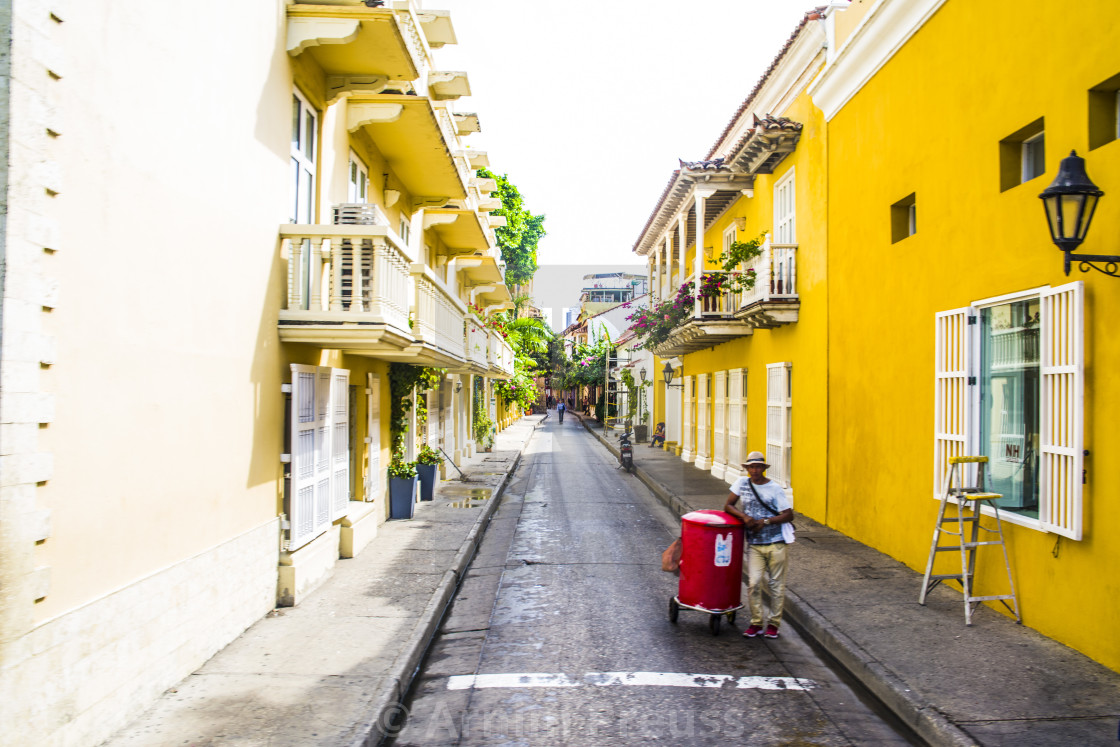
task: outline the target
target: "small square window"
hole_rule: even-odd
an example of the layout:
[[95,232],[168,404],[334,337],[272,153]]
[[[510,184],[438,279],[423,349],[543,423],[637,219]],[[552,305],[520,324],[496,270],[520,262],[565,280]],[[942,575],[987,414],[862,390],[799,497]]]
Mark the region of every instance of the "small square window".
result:
[[1005,191],[1042,175],[1045,171],[1045,153],[1044,118],[1040,118],[1000,141],[1000,190]]
[[896,243],[916,233],[916,192],[911,194],[895,203],[891,207],[891,237],[892,243]]
[[1089,90],[1089,141],[1090,149],[1094,149],[1120,138],[1120,75],[1119,73]]

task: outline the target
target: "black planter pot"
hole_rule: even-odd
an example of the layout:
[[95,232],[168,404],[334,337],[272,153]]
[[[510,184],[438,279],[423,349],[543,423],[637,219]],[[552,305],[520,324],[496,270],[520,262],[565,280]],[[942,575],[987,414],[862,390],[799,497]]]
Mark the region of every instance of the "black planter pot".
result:
[[643,443],[647,441],[649,437],[649,430],[647,425],[635,425],[633,429],[634,431],[634,443]]
[[420,501],[431,501],[433,498],[433,492],[436,480],[436,475],[437,465],[431,464],[417,464],[416,467],[420,484]]
[[417,477],[410,478],[390,478],[389,482],[390,502],[390,519],[413,519],[415,489]]

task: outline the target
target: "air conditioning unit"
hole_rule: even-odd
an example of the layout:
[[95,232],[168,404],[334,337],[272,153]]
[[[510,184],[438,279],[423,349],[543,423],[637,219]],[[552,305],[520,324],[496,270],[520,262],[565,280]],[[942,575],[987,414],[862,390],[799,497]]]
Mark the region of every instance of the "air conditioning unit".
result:
[[366,203],[344,203],[333,206],[333,224],[338,225],[379,225],[388,226],[390,223],[378,205]]

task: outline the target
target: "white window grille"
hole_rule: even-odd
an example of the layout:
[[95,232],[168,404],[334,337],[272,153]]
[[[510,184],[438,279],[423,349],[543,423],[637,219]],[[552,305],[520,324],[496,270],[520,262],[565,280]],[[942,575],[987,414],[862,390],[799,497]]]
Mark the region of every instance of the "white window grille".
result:
[[971,307],[937,313],[935,331],[935,410],[934,497],[943,492],[948,456],[979,455],[989,456],[989,489],[1001,493],[1000,514],[1006,521],[1080,540],[1083,533],[1083,283],[1077,282],[1056,288],[1044,288],[975,302]]
[[348,370],[292,364],[291,423],[291,481],[288,504],[290,526],[287,549],[294,550],[306,544],[327,529],[335,519],[345,514],[349,499]]
[[783,487],[791,487],[792,415],[792,364],[788,362],[767,364],[767,416],[766,457],[770,467],[766,475]]
[[380,430],[381,377],[373,374],[367,374],[367,383],[366,472],[364,482],[364,500],[368,502],[376,501],[381,495],[383,485],[387,483],[381,467],[380,458],[381,453]]

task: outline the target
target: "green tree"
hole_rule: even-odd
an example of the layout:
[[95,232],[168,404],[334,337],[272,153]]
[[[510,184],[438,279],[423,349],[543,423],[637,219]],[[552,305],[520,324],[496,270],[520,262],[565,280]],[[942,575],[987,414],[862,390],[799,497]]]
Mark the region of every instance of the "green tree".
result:
[[523,197],[516,186],[508,180],[508,175],[497,175],[487,169],[478,169],[478,177],[495,179],[498,185],[496,195],[501,201],[502,207],[491,214],[506,217],[507,226],[498,226],[494,231],[506,267],[506,282],[511,285],[520,286],[531,280],[537,269],[537,248],[539,240],[546,235],[543,225],[545,216],[532,214],[525,206]]

